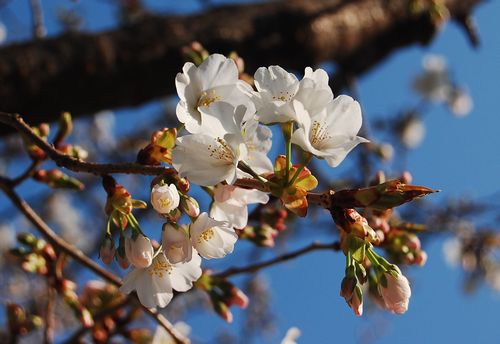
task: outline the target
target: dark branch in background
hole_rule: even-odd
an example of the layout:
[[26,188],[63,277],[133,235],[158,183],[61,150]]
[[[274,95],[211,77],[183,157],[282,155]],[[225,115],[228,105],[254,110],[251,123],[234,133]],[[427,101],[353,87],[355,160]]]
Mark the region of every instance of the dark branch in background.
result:
[[30,4],[31,8],[33,23],[33,33],[35,38],[37,39],[41,39],[45,37],[47,32],[44,23],[44,19],[42,7],[41,0],[30,0]]
[[[436,23],[430,14],[431,1],[421,1],[421,9],[414,11],[413,0],[320,0],[316,1],[289,0],[255,4],[225,6],[211,9],[203,13],[190,16],[147,16],[138,23],[98,34],[71,33],[55,38],[12,45],[0,49],[0,103],[4,111],[28,113],[27,120],[34,123],[55,120],[61,111],[70,111],[74,115],[90,114],[103,109],[138,105],[146,101],[174,93],[174,78],[184,62],[180,49],[194,40],[200,41],[209,51],[227,53],[233,49],[245,58],[248,71],[252,72],[259,66],[274,64],[301,71],[305,66],[327,61],[336,61],[340,72],[334,84],[337,92],[343,81],[359,75],[373,67],[396,49],[417,43],[427,44],[437,31]],[[442,0],[453,19],[468,17],[480,0]],[[0,128],[0,133],[11,132],[8,128]]]
[[324,244],[317,242],[315,242],[303,248],[274,258],[267,261],[262,262],[253,264],[245,267],[237,268],[230,268],[220,273],[215,274],[215,276],[224,278],[238,274],[255,272],[261,269],[290,260],[310,252],[318,250],[331,250],[336,251],[340,250],[340,243],[337,241],[329,244]]

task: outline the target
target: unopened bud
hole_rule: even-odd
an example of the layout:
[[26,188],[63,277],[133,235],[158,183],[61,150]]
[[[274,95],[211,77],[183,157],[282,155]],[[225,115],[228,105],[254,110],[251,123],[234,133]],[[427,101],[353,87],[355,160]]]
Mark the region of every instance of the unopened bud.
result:
[[102,262],[108,265],[111,263],[113,258],[115,254],[115,249],[113,240],[108,236],[106,236],[100,247],[99,255]]
[[214,301],[214,309],[219,316],[228,323],[232,323],[233,319],[233,316],[228,306],[224,303],[220,301],[216,301],[215,303]]
[[63,112],[61,115],[59,122],[59,129],[57,133],[56,137],[54,141],[54,145],[57,147],[70,135],[73,129],[72,119],[70,113],[68,112]]
[[127,269],[130,265],[130,263],[126,256],[124,254],[123,256],[117,253],[115,256],[117,261],[119,265],[122,269]]
[[357,281],[355,277],[346,277],[348,276],[344,277],[341,283],[341,287],[340,294],[346,301],[347,302],[352,298],[357,282]]
[[421,250],[420,251],[416,251],[415,254],[414,264],[421,266],[424,266],[426,263],[428,256],[426,252]]
[[185,194],[189,191],[190,187],[190,185],[189,181],[185,178],[178,178],[176,185],[179,191]]
[[41,170],[37,171],[33,177],[36,181],[42,182],[53,188],[65,188],[77,190],[84,190],[84,184],[77,179],[69,176],[65,174],[61,171],[57,169],[46,171],[48,170]]
[[189,196],[182,197],[180,205],[180,206],[183,212],[185,212],[188,216],[193,217],[197,217],[200,213],[200,208],[198,202],[193,198]]
[[94,322],[93,318],[91,314],[87,308],[82,308],[80,314],[80,320],[82,324],[82,326],[86,328],[90,328],[94,326]]
[[234,304],[243,309],[247,307],[249,303],[249,300],[247,296],[239,289],[233,286],[230,292],[231,296],[229,302],[230,305]]
[[50,133],[50,125],[47,123],[42,123],[37,126],[38,131],[38,135],[43,138],[48,137]]
[[333,206],[337,206],[343,208],[368,207],[379,210],[384,210],[396,207],[413,200],[439,191],[425,187],[405,184],[398,180],[390,180],[390,181],[374,186],[366,188],[354,190],[341,190],[331,195],[330,199]]
[[39,240],[39,239],[32,234],[30,233],[21,233],[17,235],[17,237],[18,241],[23,244],[33,248],[37,247]]

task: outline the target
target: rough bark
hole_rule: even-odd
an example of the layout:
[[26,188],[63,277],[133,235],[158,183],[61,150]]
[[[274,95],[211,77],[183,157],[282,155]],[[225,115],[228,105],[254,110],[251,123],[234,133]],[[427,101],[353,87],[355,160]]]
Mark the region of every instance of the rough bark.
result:
[[[430,0],[420,0],[421,7],[417,12],[409,9],[416,0],[292,0],[245,5],[220,7],[193,16],[148,16],[136,24],[97,34],[73,33],[54,38],[12,45],[0,49],[0,110],[21,113],[31,123],[55,120],[61,111],[71,111],[73,115],[89,114],[105,108],[132,106],[175,92],[174,78],[184,61],[180,48],[197,39],[212,52],[227,53],[233,49],[244,57],[249,71],[263,65],[278,64],[291,69],[302,70],[305,66],[327,61],[336,61],[342,76],[337,85],[347,78],[361,74],[375,65],[396,49],[416,43],[425,44],[431,40],[438,28],[429,13]],[[481,0],[442,0],[453,18],[466,18]],[[6,132],[8,128],[0,128],[0,132]]]

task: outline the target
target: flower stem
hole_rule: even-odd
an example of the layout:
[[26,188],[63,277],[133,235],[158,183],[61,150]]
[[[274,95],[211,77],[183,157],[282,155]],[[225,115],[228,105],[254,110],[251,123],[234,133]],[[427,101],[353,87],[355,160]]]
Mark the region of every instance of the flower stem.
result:
[[136,230],[141,234],[146,237],[146,236],[142,230],[137,220],[134,216],[133,214],[129,214],[128,216],[127,214],[127,219],[128,219],[130,224],[132,228]]
[[248,164],[243,161],[239,161],[238,164],[238,168],[244,172],[245,172],[253,176],[254,178],[263,183],[267,183],[268,182],[267,179],[264,178],[256,173]]
[[374,252],[372,248],[367,248],[366,250],[366,254],[368,258],[373,265],[378,267],[379,266],[381,265],[379,261],[379,259],[380,257]]
[[112,215],[114,214],[111,214],[108,218],[106,225],[106,232],[108,236],[109,234],[110,238],[112,234],[111,231],[111,227]]
[[284,185],[287,185],[289,180],[289,175],[291,167],[291,139],[293,128],[293,121],[289,121],[281,124],[282,132],[284,137],[285,143],[286,168],[285,181]]
[[296,171],[292,178],[288,183],[287,185],[293,185],[293,184],[299,176],[302,171],[309,163],[312,159],[313,155],[307,152],[304,152],[304,156],[300,166],[299,167]]

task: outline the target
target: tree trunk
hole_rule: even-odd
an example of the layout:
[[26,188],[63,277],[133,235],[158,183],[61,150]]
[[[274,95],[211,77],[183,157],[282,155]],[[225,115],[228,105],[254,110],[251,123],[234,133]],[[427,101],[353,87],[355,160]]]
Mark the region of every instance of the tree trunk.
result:
[[[257,67],[278,64],[286,68],[302,71],[304,67],[326,61],[335,61],[343,77],[334,86],[337,91],[346,78],[359,75],[375,65],[396,49],[416,43],[424,44],[430,41],[439,27],[430,10],[432,0],[290,0],[244,5],[219,7],[200,14],[188,16],[149,16],[135,24],[96,34],[67,34],[54,38],[11,45],[0,49],[0,110],[21,113],[29,123],[55,120],[61,111],[70,111],[74,116],[93,113],[102,109],[134,106],[175,92],[174,78],[184,63],[181,48],[195,40],[199,41],[211,52],[227,53],[235,49],[245,60],[247,69],[251,74]],[[481,0],[442,0],[453,19],[466,18]],[[1,127],[0,132],[8,132],[7,128]],[[415,9],[416,2],[420,4],[419,9]]]

